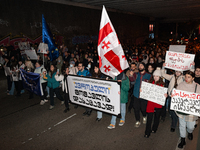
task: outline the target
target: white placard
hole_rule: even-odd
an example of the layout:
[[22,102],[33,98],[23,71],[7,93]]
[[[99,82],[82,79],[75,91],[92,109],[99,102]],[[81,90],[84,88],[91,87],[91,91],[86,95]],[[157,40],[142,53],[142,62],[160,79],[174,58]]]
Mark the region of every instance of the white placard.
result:
[[194,59],[195,55],[193,54],[181,53],[169,51],[167,51],[165,61],[166,65],[165,68],[167,68],[179,71],[183,71],[190,70],[192,62],[194,62]]
[[162,87],[151,83],[149,83],[142,81],[141,87],[140,98],[148,100],[161,105],[164,106],[165,104],[166,97],[163,95],[167,93],[167,88]]
[[186,45],[170,45],[169,47],[169,51],[177,52],[184,53],[185,53],[186,47]]
[[38,47],[37,53],[42,53],[47,54],[48,49],[48,45],[44,43],[40,43]]
[[117,115],[120,113],[120,86],[114,81],[102,80],[98,79],[86,78],[87,77],[73,76],[69,75],[67,79],[68,83],[70,100],[74,103],[87,107],[112,114]]
[[29,42],[19,42],[18,45],[20,50],[26,50],[30,49],[30,45]]
[[193,93],[179,90],[175,89],[173,89],[172,93],[171,104],[170,109],[173,110],[184,113],[193,115],[198,116],[200,116],[200,94],[196,93]]
[[25,50],[25,52],[27,56],[28,58],[29,56],[29,59],[33,60],[37,60],[38,58],[36,54],[35,50],[31,49],[33,50]]

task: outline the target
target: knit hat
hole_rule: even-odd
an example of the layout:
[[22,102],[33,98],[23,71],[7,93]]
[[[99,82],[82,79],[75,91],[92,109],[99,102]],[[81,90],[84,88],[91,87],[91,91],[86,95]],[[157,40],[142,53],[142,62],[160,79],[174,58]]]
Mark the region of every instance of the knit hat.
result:
[[158,76],[161,77],[161,70],[158,70],[158,69],[154,71],[153,74],[154,76]]
[[73,61],[69,62],[72,64],[75,64],[75,62]]

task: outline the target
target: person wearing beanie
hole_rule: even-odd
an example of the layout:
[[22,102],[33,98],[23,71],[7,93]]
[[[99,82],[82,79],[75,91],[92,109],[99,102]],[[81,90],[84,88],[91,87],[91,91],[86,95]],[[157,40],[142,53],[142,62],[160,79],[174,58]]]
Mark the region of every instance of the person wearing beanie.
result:
[[[158,129],[160,117],[162,109],[162,105],[149,101],[147,103],[147,110],[146,108],[147,116],[147,121],[145,133],[144,137],[148,138],[150,136],[151,132],[154,133],[156,133],[157,129]],[[163,87],[164,85],[164,83],[161,77],[161,70],[158,70],[158,69],[154,71],[153,75],[150,80],[149,83],[155,84]],[[166,92],[165,97],[167,97],[167,93]],[[152,124],[152,120],[153,122],[153,127]]]
[[76,75],[78,71],[78,69],[79,68],[75,67],[75,62],[74,61],[70,61],[69,72],[69,74],[74,75]]
[[149,79],[150,80],[151,75],[146,72],[145,69],[146,66],[145,63],[141,62],[142,63],[139,63],[138,71],[139,71],[138,73],[134,73],[131,79],[129,76],[129,78],[130,82],[134,82],[135,80],[135,83],[133,91],[134,101],[133,106],[136,120],[135,127],[139,127],[141,123],[140,122],[140,110],[141,110],[143,117],[143,124],[146,124],[147,119],[146,115],[146,111],[147,101],[143,99],[139,98],[140,93],[140,89],[142,81],[146,81],[146,83]]

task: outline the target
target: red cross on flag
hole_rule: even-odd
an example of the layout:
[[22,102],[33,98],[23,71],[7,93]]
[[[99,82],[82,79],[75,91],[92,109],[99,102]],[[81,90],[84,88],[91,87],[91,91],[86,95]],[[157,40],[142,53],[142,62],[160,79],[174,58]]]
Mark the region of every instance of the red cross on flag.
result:
[[99,67],[102,73],[112,77],[113,78],[122,72],[127,68],[129,67],[128,63],[124,54],[124,52],[120,43],[118,39],[117,35],[113,26],[111,22],[104,6],[103,7],[101,18],[99,35],[98,42],[98,47],[99,63]]

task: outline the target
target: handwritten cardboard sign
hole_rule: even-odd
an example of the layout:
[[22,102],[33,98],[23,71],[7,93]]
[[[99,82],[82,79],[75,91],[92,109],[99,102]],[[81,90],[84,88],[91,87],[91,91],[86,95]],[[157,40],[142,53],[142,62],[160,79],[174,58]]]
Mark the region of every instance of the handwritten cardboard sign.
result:
[[117,115],[120,113],[120,86],[116,83],[118,82],[112,81],[104,80],[89,78],[77,76],[73,76],[69,75],[67,79],[68,83],[69,90],[69,94],[70,100],[74,103],[87,107],[112,114]]
[[167,88],[166,88],[153,84],[142,81],[141,87],[140,98],[148,100],[161,105],[164,106],[165,104],[166,96],[165,98],[164,94],[167,93]]
[[174,52],[170,51],[167,51],[165,60],[166,66],[164,67],[171,69],[179,71],[183,71],[190,70],[191,65],[194,60],[195,55],[191,54],[183,53]]
[[172,94],[171,105],[170,109],[173,110],[187,114],[195,115],[196,116],[200,116],[200,94],[196,93],[193,93],[179,90],[173,89]]

